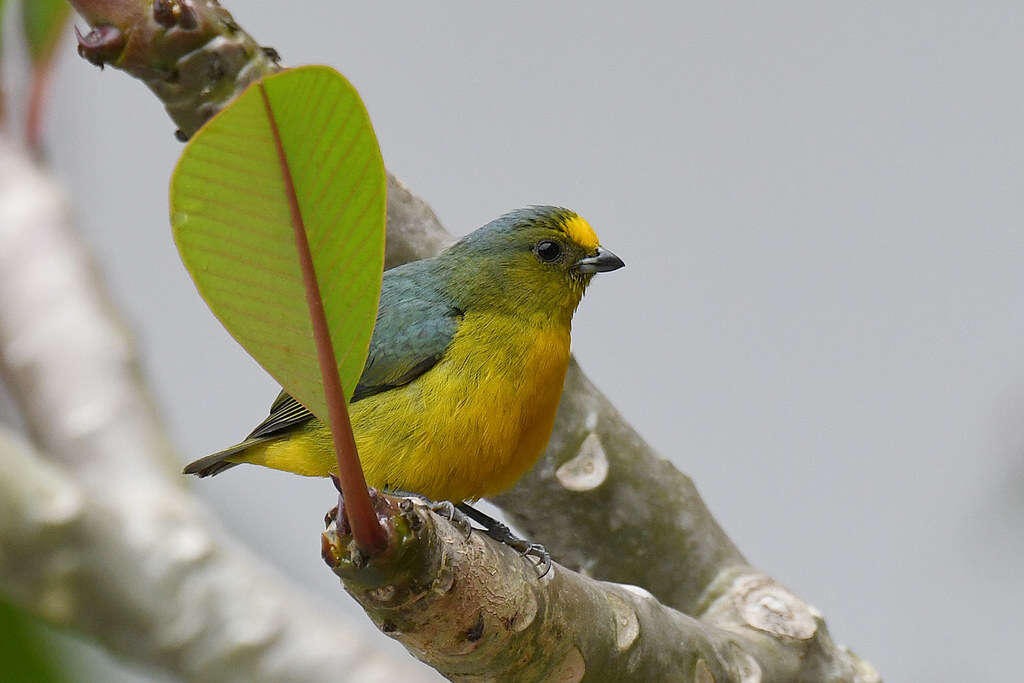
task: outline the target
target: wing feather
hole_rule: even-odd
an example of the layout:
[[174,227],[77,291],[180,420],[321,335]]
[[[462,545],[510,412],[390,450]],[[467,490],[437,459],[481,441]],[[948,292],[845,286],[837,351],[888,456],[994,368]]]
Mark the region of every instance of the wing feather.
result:
[[[410,263],[386,272],[382,285],[381,301],[365,367],[350,402],[355,403],[368,397],[408,384],[432,368],[444,355],[462,318],[462,312],[452,305],[436,285],[438,278],[432,268],[433,260]],[[245,441],[280,435],[308,421],[314,417],[307,409],[283,390],[272,404],[268,417],[255,428]]]

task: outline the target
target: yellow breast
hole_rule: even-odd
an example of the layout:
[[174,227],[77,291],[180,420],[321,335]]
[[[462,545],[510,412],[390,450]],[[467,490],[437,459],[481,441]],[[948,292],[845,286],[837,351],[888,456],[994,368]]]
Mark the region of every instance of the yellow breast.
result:
[[[420,493],[434,500],[472,500],[500,492],[512,486],[540,456],[550,436],[569,359],[569,327],[538,319],[533,325],[519,317],[467,313],[444,357],[433,368],[409,384],[360,400],[349,407],[363,470],[370,486]],[[337,470],[330,433],[319,419],[279,439],[255,445],[232,460],[248,462],[309,476],[324,476]]]
[[532,327],[519,318],[480,314],[466,314],[443,360],[411,384],[361,400],[351,406],[353,426],[364,470],[370,485],[418,492],[435,500],[470,500],[499,492],[513,485],[541,454],[551,433],[569,357],[569,329],[544,322]]

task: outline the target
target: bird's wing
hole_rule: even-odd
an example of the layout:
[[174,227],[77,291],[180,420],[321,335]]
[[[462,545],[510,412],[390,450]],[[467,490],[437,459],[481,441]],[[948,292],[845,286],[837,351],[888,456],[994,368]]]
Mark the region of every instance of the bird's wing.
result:
[[285,391],[281,391],[271,406],[269,416],[257,426],[247,437],[246,441],[275,435],[286,431],[295,426],[300,425],[310,420],[313,416],[311,412]]
[[[463,314],[432,286],[431,273],[422,269],[423,262],[415,262],[387,272],[383,281],[380,305],[364,369],[351,399],[353,403],[371,396],[409,383],[433,367],[446,352]],[[310,420],[314,415],[283,390],[272,405],[269,416],[252,431],[247,440],[279,434]]]

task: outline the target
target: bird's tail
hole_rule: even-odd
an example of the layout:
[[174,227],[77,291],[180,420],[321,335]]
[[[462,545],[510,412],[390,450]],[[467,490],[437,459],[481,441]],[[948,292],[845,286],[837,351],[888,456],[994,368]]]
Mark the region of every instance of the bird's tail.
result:
[[228,448],[201,458],[185,466],[183,474],[193,474],[201,478],[213,476],[241,463],[229,459],[268,439],[255,438],[246,440]]

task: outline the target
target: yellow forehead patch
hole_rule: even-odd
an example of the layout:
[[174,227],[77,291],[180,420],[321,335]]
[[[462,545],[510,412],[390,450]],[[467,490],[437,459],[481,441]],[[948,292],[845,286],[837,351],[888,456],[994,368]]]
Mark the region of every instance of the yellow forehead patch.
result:
[[589,252],[595,249],[599,246],[599,241],[593,229],[587,221],[578,216],[570,216],[561,224],[564,231],[569,238]]

